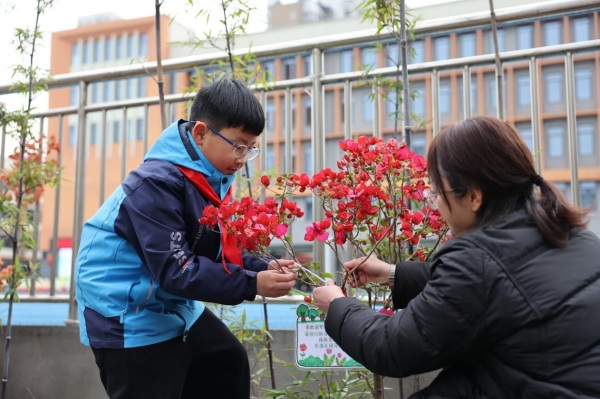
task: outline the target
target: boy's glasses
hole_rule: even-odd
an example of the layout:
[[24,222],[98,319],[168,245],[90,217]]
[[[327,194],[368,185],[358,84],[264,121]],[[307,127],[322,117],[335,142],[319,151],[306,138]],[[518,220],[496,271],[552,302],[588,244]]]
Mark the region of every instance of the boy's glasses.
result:
[[234,147],[233,152],[233,156],[237,159],[246,157],[247,162],[254,159],[260,154],[260,149],[255,147],[249,148],[248,146],[244,145],[237,144],[233,142],[216,130],[207,125],[208,129]]

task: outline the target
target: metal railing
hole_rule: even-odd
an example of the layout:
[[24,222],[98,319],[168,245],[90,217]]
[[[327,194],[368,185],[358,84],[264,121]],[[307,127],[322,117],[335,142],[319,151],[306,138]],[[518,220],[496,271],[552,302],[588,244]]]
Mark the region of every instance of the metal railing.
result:
[[[399,72],[397,67],[378,68],[367,72],[359,71],[347,73],[325,74],[323,65],[324,51],[344,45],[376,41],[372,32],[327,41],[322,38],[263,47],[252,50],[258,58],[310,51],[313,74],[303,78],[273,82],[269,87],[253,86],[264,108],[271,93],[284,93],[284,128],[282,135],[286,162],[283,168],[287,173],[293,168],[292,159],[293,134],[291,97],[296,89],[309,92],[311,101],[311,143],[313,170],[321,170],[325,164],[325,116],[330,110],[325,109],[325,93],[331,86],[341,87],[345,104],[343,129],[340,133],[349,138],[353,132],[352,121],[353,88],[377,78],[393,77]],[[99,114],[102,124],[100,145],[101,170],[99,178],[99,202],[105,198],[105,182],[107,166],[107,116],[109,111],[119,111],[125,128],[128,112],[135,108],[140,108],[146,132],[152,107],[159,104],[158,96],[106,103],[87,104],[90,84],[111,79],[146,76],[156,71],[156,62],[138,65],[129,65],[107,70],[97,70],[57,75],[49,83],[49,91],[78,84],[79,105],[34,113],[42,128],[50,120],[56,120],[60,145],[65,145],[63,138],[66,118],[76,117],[78,126],[76,146],[72,239],[73,259],[79,245],[79,239],[84,220],[84,203],[86,196],[86,155],[90,146],[87,142],[86,119],[92,114]],[[515,62],[527,63],[529,69],[531,100],[530,120],[532,128],[534,153],[540,149],[541,112],[538,98],[540,61],[548,58],[557,59],[564,65],[570,174],[572,182],[578,182],[576,115],[574,89],[574,55],[596,53],[600,48],[600,39],[583,42],[500,53],[503,67]],[[470,90],[471,79],[477,68],[493,68],[495,60],[493,54],[478,56],[415,64],[410,64],[407,69],[410,78],[424,75],[431,83],[431,117],[428,125],[434,135],[441,129],[439,102],[440,74],[453,70],[462,77],[464,117],[470,116],[471,105]],[[51,268],[49,295],[39,295],[33,283],[29,295],[22,296],[22,301],[70,301],[69,319],[77,320],[73,283],[67,296],[56,291],[55,270]],[[223,56],[217,53],[162,61],[165,72],[183,72],[195,67],[206,66]],[[51,254],[55,263],[58,257],[57,239],[59,222],[65,210],[60,207],[62,191],[60,183],[55,191]],[[374,90],[372,135],[381,136],[381,91]],[[177,109],[177,105],[192,100],[193,94],[178,93],[166,96],[166,101],[170,115]],[[121,161],[120,176],[124,178],[128,170],[126,161],[129,156],[126,136],[123,130],[119,157]],[[313,258],[332,268],[323,245],[314,245]],[[579,184],[570,184],[574,203],[579,201]],[[323,217],[321,208],[316,205],[313,209],[313,221]],[[149,145],[148,133],[144,133],[142,148],[144,153]],[[9,93],[9,86],[0,86],[0,95]],[[266,148],[267,139],[263,133],[260,144]],[[265,169],[265,159],[261,157],[258,168]],[[66,159],[58,158],[58,162],[65,163]],[[537,168],[541,168],[538,158]]]

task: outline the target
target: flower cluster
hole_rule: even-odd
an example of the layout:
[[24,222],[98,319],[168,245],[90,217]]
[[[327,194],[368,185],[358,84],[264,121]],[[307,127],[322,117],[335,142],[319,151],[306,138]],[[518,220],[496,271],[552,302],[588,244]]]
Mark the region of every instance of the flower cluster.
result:
[[[438,211],[431,208],[424,197],[424,191],[427,187],[427,164],[423,157],[409,150],[405,143],[392,139],[385,142],[379,138],[362,136],[355,140],[340,141],[339,146],[343,153],[337,164],[337,171],[326,168],[311,176],[305,173],[280,175],[273,180],[266,176],[260,178],[261,183],[271,196],[262,202],[246,197],[222,206],[218,209],[208,206],[199,222],[212,227],[219,223],[222,233],[235,235],[240,248],[266,256],[273,239],[279,239],[290,256],[295,259],[291,241],[287,233],[290,225],[296,218],[302,218],[305,214],[288,197],[308,192],[318,198],[323,208],[324,218],[313,222],[306,228],[304,240],[308,242],[318,241],[331,248],[341,263],[348,254],[353,257],[374,255],[390,263],[410,259],[425,260],[435,247],[425,240],[432,237],[439,240],[445,233],[447,229]],[[310,272],[308,278],[314,285],[324,280],[315,277],[318,267]],[[310,270],[315,264],[304,266]]]
[[426,162],[423,157],[410,151],[405,144],[392,139],[385,142],[379,138],[362,136],[357,140],[347,140],[340,142],[340,148],[345,152],[337,164],[338,172],[327,168],[310,177],[305,174],[284,175],[277,178],[276,185],[300,192],[309,190],[322,201],[325,218],[308,225],[304,239],[309,242],[316,240],[326,244],[336,251],[349,243],[356,256],[367,256],[374,252],[380,258],[394,263],[409,257],[421,260],[426,259],[431,247],[417,247],[423,239],[444,234],[445,226],[438,211],[429,207],[423,193],[426,188]]
[[218,208],[211,206],[205,207],[200,223],[212,228],[219,224],[222,233],[233,235],[241,248],[252,252],[265,253],[265,249],[269,247],[273,238],[284,240],[290,224],[294,219],[303,217],[304,213],[295,203],[284,198],[281,202],[269,197],[261,203],[249,197],[244,197],[239,201],[235,201],[222,205]]

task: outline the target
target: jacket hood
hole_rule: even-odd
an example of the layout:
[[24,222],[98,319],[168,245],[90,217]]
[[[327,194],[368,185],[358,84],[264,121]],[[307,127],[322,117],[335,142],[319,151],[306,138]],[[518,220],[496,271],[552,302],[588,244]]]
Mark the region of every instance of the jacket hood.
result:
[[206,158],[192,138],[188,128],[188,121],[181,119],[169,126],[163,131],[144,157],[144,161],[155,159],[163,160],[171,163],[177,165],[194,170],[203,174],[216,193],[219,193],[221,199],[224,197],[235,178],[235,174],[226,175],[217,170],[207,158]]

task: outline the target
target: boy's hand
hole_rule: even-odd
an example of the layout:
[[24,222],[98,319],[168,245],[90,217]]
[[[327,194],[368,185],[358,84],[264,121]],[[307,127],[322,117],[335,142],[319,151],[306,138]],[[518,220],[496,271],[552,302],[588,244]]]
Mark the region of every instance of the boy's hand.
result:
[[294,286],[296,281],[296,274],[285,267],[283,269],[283,273],[279,270],[275,270],[271,269],[263,271],[257,273],[257,294],[266,297],[278,297],[287,295]]

